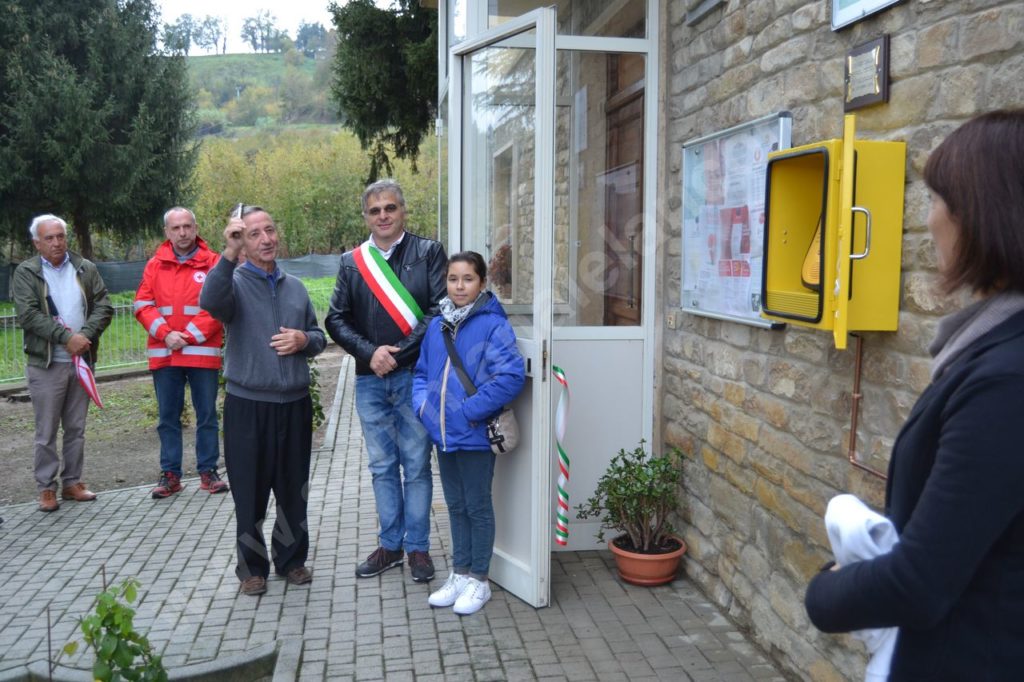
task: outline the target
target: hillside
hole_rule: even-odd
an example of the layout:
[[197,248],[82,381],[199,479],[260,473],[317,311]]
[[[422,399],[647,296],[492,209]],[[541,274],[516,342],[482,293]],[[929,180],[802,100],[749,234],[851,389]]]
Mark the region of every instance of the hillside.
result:
[[303,123],[337,123],[338,119],[329,95],[331,57],[311,59],[292,49],[283,53],[211,55],[189,56],[187,61],[199,122],[197,134],[201,136],[240,133],[236,128]]
[[[190,80],[195,90],[206,89],[212,93],[221,91],[225,85],[233,82],[250,83],[272,87],[277,87],[288,72],[290,67],[286,62],[286,55],[281,53],[258,54],[197,55],[187,57]],[[301,61],[293,60],[295,69],[312,79],[315,75],[318,61],[302,57]]]

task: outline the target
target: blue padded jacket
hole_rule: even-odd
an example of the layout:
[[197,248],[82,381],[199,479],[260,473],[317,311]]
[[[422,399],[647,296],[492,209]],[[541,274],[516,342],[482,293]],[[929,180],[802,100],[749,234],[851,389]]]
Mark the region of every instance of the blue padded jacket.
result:
[[[486,421],[519,394],[525,382],[525,366],[516,345],[514,332],[500,303],[492,293],[486,292],[477,302],[468,316],[453,330],[441,315],[432,319],[423,340],[413,379],[412,406],[434,443],[443,451],[490,451],[486,431]],[[443,335],[453,331],[456,349],[468,374],[477,389],[477,393],[468,397],[449,358]]]

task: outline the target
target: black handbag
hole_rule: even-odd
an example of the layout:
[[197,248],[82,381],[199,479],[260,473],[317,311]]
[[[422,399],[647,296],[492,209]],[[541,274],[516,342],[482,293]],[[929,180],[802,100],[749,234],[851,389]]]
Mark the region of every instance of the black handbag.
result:
[[[486,423],[488,438],[492,452],[499,454],[507,453],[515,448],[519,441],[519,426],[513,410],[510,405],[505,405],[497,415],[488,419]],[[455,348],[452,336],[449,330],[442,328],[442,333],[450,360],[466,392],[467,396],[471,396],[477,392],[475,385],[469,377]]]

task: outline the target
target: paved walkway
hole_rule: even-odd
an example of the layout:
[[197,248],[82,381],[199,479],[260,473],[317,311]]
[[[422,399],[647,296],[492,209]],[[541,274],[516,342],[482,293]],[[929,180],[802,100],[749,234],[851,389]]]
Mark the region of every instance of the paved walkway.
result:
[[[259,599],[239,596],[234,568],[234,518],[230,495],[212,496],[198,490],[198,480],[189,481],[184,492],[168,500],[153,501],[144,487],[104,492],[95,503],[64,503],[58,513],[42,514],[31,503],[0,508],[0,661],[0,678],[15,676],[28,663],[47,659],[47,606],[52,624],[53,650],[78,637],[77,618],[88,611],[105,578],[111,583],[132,575],[143,583],[136,623],[163,654],[168,668],[242,653],[277,640],[301,640],[300,680],[421,680],[785,680],[784,676],[684,578],[659,589],[624,585],[615,577],[609,552],[554,553],[551,607],[535,610],[499,588],[483,612],[464,618],[426,605],[429,587],[412,583],[405,569],[389,571],[377,578],[356,580],[353,566],[376,546],[376,518],[353,397],[353,365],[348,357],[343,362],[325,446],[314,453],[309,509],[314,583],[297,588],[271,578],[268,593]],[[439,484],[435,482],[432,540],[439,579],[447,574],[448,526]],[[88,668],[91,660],[82,653],[62,663]]]

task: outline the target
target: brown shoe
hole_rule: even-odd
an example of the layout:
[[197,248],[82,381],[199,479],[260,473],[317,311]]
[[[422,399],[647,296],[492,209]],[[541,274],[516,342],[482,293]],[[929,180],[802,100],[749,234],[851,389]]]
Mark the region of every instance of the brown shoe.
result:
[[41,490],[38,508],[40,511],[49,512],[55,511],[59,508],[59,504],[56,498],[56,494],[54,490],[47,489],[42,491]]
[[79,482],[69,486],[64,487],[61,493],[62,500],[72,500],[81,502],[86,501],[92,501],[96,499],[97,495],[86,488],[85,484]]
[[288,571],[285,577],[288,583],[294,585],[303,585],[311,582],[313,578],[311,570],[305,566],[301,566]]
[[251,576],[242,581],[240,588],[240,592],[245,595],[252,596],[256,596],[264,594],[267,590],[266,583],[266,579],[260,576]]

